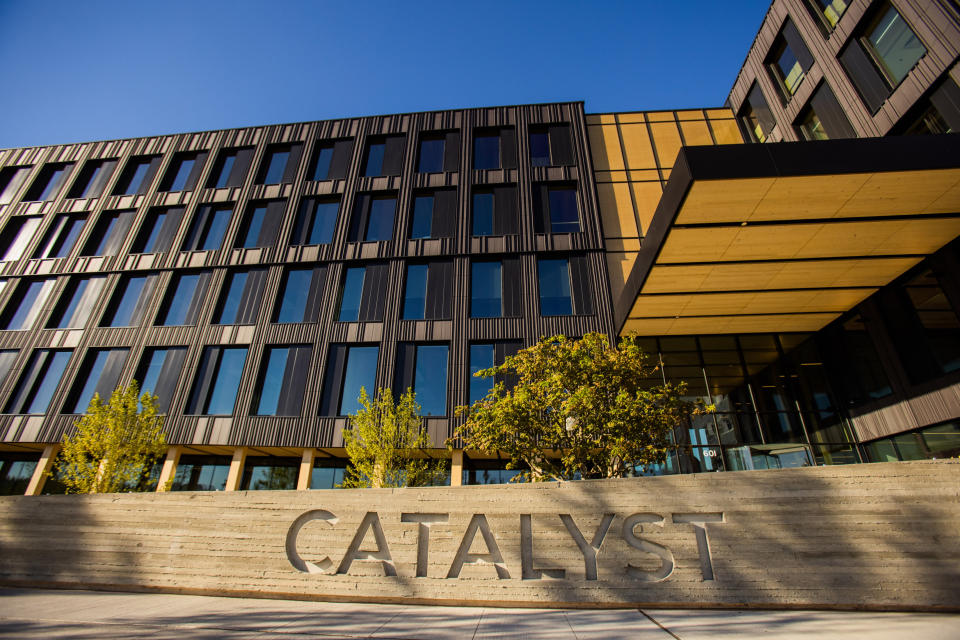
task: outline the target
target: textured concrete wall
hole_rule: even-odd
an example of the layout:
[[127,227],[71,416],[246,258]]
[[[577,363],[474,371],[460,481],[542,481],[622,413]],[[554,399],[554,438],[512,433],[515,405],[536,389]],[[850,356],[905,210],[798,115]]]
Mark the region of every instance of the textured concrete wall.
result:
[[960,609],[960,460],[950,460],[531,485],[393,490],[357,490],[20,497],[0,497],[0,583],[355,600],[593,606],[718,606]]

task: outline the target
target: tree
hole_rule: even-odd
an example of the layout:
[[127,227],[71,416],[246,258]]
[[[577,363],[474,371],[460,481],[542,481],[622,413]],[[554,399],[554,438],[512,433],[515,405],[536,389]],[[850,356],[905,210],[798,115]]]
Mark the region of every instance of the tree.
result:
[[362,387],[359,400],[361,407],[350,419],[350,426],[342,432],[350,463],[342,487],[389,487],[424,486],[437,483],[445,474],[438,461],[434,463],[418,456],[420,449],[429,446],[429,438],[423,427],[420,408],[411,389],[407,390],[395,405],[392,392],[389,388],[381,388],[372,402]]
[[166,450],[165,435],[163,431],[163,418],[157,415],[157,398],[148,392],[139,397],[138,383],[134,380],[128,387],[115,389],[106,405],[95,393],[86,413],[75,425],[76,429],[73,435],[65,435],[56,467],[58,479],[66,485],[68,493],[106,493],[135,491],[139,482]]
[[507,358],[502,365],[476,373],[481,377],[512,377],[516,384],[510,389],[502,380],[496,383],[486,397],[457,411],[467,419],[457,432],[469,448],[505,454],[511,459],[508,468],[524,468],[516,479],[533,481],[620,477],[633,473],[634,467],[664,462],[671,429],[687,420],[690,415],[708,409],[683,400],[685,384],[662,383],[657,366],[642,351],[634,337],[625,337],[617,347],[611,347],[605,334],[589,333],[580,340],[570,340],[562,336],[542,338],[539,343]]

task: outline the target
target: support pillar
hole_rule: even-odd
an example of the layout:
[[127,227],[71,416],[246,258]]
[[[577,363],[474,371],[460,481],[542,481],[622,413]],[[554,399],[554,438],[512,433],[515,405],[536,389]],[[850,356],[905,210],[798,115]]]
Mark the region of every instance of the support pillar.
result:
[[461,449],[456,449],[452,451],[451,462],[451,486],[462,486],[462,479],[464,455],[464,451]]
[[297,483],[297,490],[306,490],[310,489],[310,484],[316,451],[316,448],[308,448],[303,451]]
[[179,462],[179,458],[182,452],[182,446],[169,446],[166,454],[157,486],[156,491],[161,492],[167,491],[167,488],[175,477],[177,466]]
[[226,484],[225,491],[234,491],[238,490],[242,479],[243,471],[247,450],[245,447],[239,447],[234,449]]
[[61,448],[61,444],[49,444],[45,448],[36,466],[30,481],[23,495],[40,495],[53,465],[55,459]]

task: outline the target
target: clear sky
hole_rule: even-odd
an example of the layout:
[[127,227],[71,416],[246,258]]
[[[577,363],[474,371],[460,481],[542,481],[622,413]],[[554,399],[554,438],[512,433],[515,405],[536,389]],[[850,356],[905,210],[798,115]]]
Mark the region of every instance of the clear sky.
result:
[[486,0],[482,2],[447,1],[275,0],[0,0],[0,148],[40,145],[414,111],[584,99],[587,112],[722,106],[769,5],[769,0],[633,2]]

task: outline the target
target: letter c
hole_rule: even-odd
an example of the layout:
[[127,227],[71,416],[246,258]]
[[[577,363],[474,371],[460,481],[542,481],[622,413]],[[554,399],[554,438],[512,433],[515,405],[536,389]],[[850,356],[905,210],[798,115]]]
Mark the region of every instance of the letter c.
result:
[[324,520],[334,527],[339,519],[329,511],[320,509],[306,512],[299,516],[292,524],[287,533],[285,545],[287,558],[293,567],[300,572],[325,574],[334,572],[334,565],[328,556],[315,563],[304,561],[297,551],[297,538],[304,525],[313,520]]

